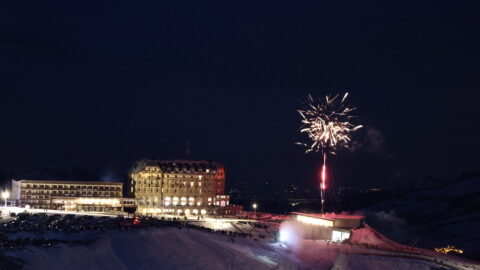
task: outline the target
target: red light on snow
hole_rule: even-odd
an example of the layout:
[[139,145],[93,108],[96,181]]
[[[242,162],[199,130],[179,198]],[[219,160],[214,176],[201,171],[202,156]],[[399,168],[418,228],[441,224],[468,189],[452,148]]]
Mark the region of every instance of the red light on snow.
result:
[[138,225],[139,223],[139,218],[134,218],[133,223],[134,225]]

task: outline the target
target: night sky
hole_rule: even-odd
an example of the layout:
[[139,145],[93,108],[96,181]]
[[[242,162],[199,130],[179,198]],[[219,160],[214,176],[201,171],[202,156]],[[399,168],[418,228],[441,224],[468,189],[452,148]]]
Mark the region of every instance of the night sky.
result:
[[73,4],[68,1],[5,1],[0,4],[0,122],[0,168],[19,170],[72,162],[89,169],[97,169],[114,178],[126,172],[136,160],[144,158],[167,159],[185,159],[188,147],[193,159],[215,160],[226,164],[228,183],[243,181],[248,182],[295,183],[313,187],[321,155],[304,155],[304,149],[294,144],[303,138],[298,133],[300,121],[296,110],[309,93],[320,96],[348,91],[365,128],[356,134],[357,148],[332,158],[331,166],[336,184],[363,187],[398,186],[417,181],[423,177],[454,178],[464,172],[479,172],[480,40],[480,4],[473,1],[443,3],[422,1],[387,3],[383,1],[317,1],[313,4],[293,1],[249,5],[245,2],[201,4],[166,4],[162,2],[113,1],[109,3],[89,1]]

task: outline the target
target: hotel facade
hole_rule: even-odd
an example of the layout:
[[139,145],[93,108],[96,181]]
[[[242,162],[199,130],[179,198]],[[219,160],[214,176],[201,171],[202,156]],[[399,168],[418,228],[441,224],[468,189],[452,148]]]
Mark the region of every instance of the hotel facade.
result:
[[120,182],[95,182],[73,181],[32,180],[12,180],[12,198],[17,205],[26,206],[36,209],[53,209],[75,211],[117,212],[124,211],[124,200],[122,194],[124,185]]
[[142,214],[161,214],[184,215],[230,215],[239,210],[229,204],[229,196],[225,194],[225,171],[223,165],[217,162],[176,160],[172,161],[144,160],[136,163],[130,174],[132,180],[130,190],[134,195],[138,206],[137,211]]

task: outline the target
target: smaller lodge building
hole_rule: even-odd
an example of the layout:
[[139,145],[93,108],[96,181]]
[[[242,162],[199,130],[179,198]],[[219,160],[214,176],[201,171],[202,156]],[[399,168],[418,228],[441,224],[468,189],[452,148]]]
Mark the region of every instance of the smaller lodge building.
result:
[[328,240],[336,242],[341,242],[350,238],[351,230],[362,227],[364,223],[364,216],[358,215],[337,214],[333,213],[321,214],[311,214],[296,212],[292,213],[293,218],[302,228],[305,233],[303,236],[304,239],[319,240]]

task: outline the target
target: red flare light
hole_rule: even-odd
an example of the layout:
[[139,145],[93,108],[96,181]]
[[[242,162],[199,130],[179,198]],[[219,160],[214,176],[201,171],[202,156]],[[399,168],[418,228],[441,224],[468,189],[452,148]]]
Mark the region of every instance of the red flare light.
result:
[[324,153],[323,156],[324,160],[321,173],[321,189],[324,190],[326,189],[326,153]]

